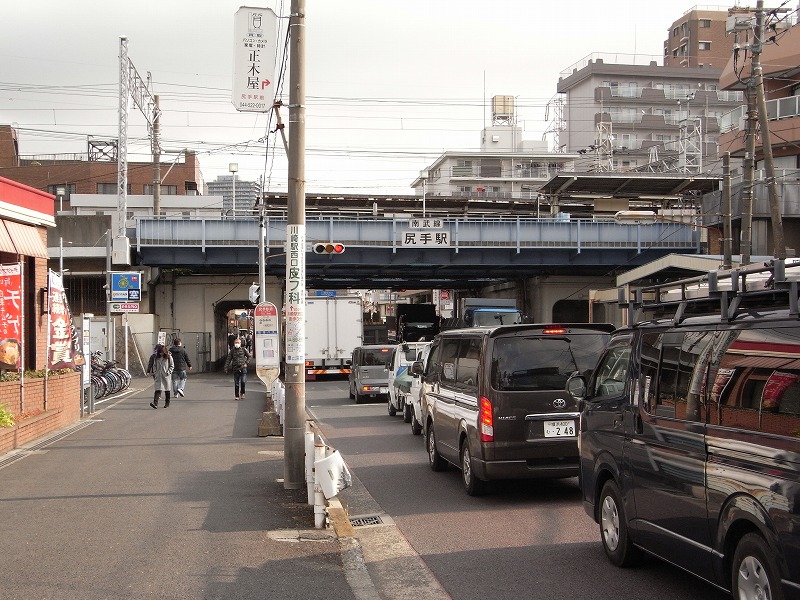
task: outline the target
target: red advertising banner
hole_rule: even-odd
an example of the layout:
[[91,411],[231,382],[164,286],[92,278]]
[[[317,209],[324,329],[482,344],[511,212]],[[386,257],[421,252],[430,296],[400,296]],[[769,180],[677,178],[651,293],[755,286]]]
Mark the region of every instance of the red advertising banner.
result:
[[22,289],[21,266],[20,262],[15,264],[0,265],[0,369],[18,369],[20,364],[21,346],[21,305]]
[[63,285],[62,277],[55,272],[49,271],[49,314],[48,359],[48,370],[71,368],[82,365],[84,360],[77,338],[77,332],[72,321]]

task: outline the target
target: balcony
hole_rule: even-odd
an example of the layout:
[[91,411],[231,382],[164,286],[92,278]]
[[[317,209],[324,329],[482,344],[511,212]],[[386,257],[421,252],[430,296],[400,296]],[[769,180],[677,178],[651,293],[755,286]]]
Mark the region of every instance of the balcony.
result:
[[[800,142],[800,95],[785,97],[766,101],[766,109],[773,150],[774,154],[798,154],[795,147],[786,152],[780,152],[784,146],[792,146]],[[745,128],[746,106],[741,106],[722,115],[720,120],[721,134],[720,144],[721,150],[730,151],[732,156],[743,156],[745,140],[741,133]]]

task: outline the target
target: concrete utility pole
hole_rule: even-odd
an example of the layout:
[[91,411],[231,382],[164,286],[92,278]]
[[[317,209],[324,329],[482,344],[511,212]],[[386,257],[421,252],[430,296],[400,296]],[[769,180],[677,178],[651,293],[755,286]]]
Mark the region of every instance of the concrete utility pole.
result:
[[305,267],[306,263],[305,216],[305,175],[304,171],[305,131],[305,0],[292,0],[289,25],[290,45],[290,73],[288,197],[286,276],[286,363],[285,386],[286,399],[284,433],[284,489],[300,489],[305,486],[305,423],[306,419],[305,396]]
[[730,152],[725,152],[723,156],[723,187],[722,191],[723,209],[723,253],[724,257],[723,264],[723,269],[728,270],[732,269],[732,215],[731,188],[730,165]]
[[160,113],[159,96],[154,94],[153,134],[151,142],[153,162],[153,194],[154,216],[160,215],[160,197],[161,187],[160,183],[161,179],[160,160]]
[[755,80],[757,109],[761,135],[762,150],[766,173],[773,234],[773,254],[775,258],[786,259],[786,246],[784,236],[774,165],[767,114],[763,80],[763,74],[760,57],[763,47],[762,42],[764,34],[764,15],[763,0],[757,0],[756,32],[752,50],[752,76]]
[[752,241],[752,222],[755,152],[755,132],[757,121],[757,115],[755,105],[755,95],[751,77],[748,81],[745,92],[747,104],[747,111],[745,125],[745,153],[742,165],[743,171],[743,185],[741,199],[741,226],[740,243],[741,265],[750,264]]

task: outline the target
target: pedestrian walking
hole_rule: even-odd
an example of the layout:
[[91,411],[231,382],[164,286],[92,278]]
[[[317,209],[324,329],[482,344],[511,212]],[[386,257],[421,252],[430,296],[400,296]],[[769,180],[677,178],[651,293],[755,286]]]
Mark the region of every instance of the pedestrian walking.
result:
[[247,379],[247,372],[248,362],[251,358],[249,353],[242,345],[241,339],[237,338],[234,342],[233,347],[229,353],[224,366],[225,374],[232,370],[234,377],[234,384],[235,400],[244,399]]
[[172,389],[176,397],[185,397],[185,388],[187,380],[187,371],[192,370],[191,362],[186,350],[183,346],[180,337],[174,340],[173,346],[169,348],[174,364],[174,369],[171,376]]
[[149,405],[156,410],[163,391],[165,394],[164,408],[168,408],[170,404],[171,382],[171,376],[174,369],[174,362],[168,348],[164,345],[159,344],[155,348],[154,353],[149,360],[147,373],[152,375],[154,379],[154,399]]

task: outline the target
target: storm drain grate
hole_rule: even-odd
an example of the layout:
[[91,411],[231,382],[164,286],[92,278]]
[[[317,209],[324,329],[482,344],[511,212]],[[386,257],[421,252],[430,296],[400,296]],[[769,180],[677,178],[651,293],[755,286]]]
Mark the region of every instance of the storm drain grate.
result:
[[380,517],[381,516],[374,515],[370,516],[351,517],[349,520],[352,526],[355,527],[373,525],[379,525],[383,523]]

